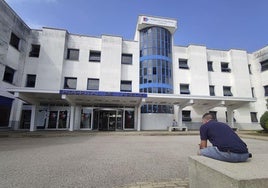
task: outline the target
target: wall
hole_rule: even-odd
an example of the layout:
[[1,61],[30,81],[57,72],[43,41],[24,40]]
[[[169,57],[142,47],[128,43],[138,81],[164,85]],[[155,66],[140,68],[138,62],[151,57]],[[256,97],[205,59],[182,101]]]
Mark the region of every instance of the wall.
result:
[[[27,52],[28,38],[30,34],[30,29],[21,19],[4,1],[0,1],[0,95],[9,98],[13,99],[15,97],[7,91],[6,88],[10,88],[19,87],[23,85],[22,79],[25,63],[25,59]],[[9,119],[9,124],[5,123],[5,127],[6,126],[17,128],[19,125],[19,118],[20,120],[22,102],[18,99],[14,99],[12,107],[8,107],[1,113],[10,114],[10,116],[6,118]],[[3,81],[6,66],[7,66],[15,70],[12,83],[10,83]],[[10,42],[11,33],[13,33],[20,39],[18,49],[15,48],[9,44]]]
[[122,44],[122,38],[118,37],[103,35],[102,38],[102,46],[101,50],[102,56],[100,72],[100,90],[103,91],[112,91],[117,92],[115,91],[120,91],[121,75],[121,64]]
[[89,54],[90,50],[95,51],[101,51],[101,40],[100,38],[92,37],[77,35],[69,34],[68,37],[67,46],[66,44],[66,49],[68,48],[79,49],[79,59],[78,61],[68,60],[65,58],[64,65],[63,64],[62,86],[61,86],[63,89],[64,77],[76,77],[77,79],[77,89],[80,90],[87,90],[87,82],[88,78],[98,79],[100,76],[100,70],[101,62],[89,62]]
[[141,130],[167,130],[168,125],[169,126],[172,126],[173,116],[173,114],[141,114]]
[[266,105],[268,97],[266,96],[264,96],[264,86],[267,86],[268,84],[268,70],[262,72],[261,70],[261,66],[260,62],[261,62],[268,59],[268,47],[265,47],[255,52],[251,55],[251,67],[252,73],[251,78],[252,86],[254,87],[255,95],[256,99],[257,97],[257,102],[253,105],[251,105],[255,107],[255,111],[258,112],[258,120],[260,120],[261,115],[266,111],[268,110]]
[[131,80],[132,82],[132,92],[139,92],[139,44],[138,42],[128,41],[123,41],[122,44],[122,53],[131,54],[132,54],[132,65],[124,64],[121,65],[121,80]]

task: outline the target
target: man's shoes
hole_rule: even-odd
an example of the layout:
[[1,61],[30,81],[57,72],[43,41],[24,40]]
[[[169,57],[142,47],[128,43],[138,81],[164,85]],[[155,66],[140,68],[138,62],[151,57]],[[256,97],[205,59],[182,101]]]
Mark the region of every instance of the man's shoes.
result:
[[249,154],[249,158],[252,158],[252,154],[250,152]]

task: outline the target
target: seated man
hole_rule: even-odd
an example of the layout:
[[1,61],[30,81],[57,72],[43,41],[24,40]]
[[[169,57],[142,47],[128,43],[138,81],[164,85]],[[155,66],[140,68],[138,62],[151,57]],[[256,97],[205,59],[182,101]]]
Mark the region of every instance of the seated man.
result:
[[[243,162],[247,160],[252,155],[248,151],[247,145],[242,141],[239,137],[227,124],[215,121],[214,119],[214,115],[210,113],[203,114],[202,121],[203,125],[200,128],[200,136],[201,140],[200,147],[200,152],[199,154],[204,156],[218,160],[230,162]],[[213,145],[207,148],[207,140],[209,140]]]

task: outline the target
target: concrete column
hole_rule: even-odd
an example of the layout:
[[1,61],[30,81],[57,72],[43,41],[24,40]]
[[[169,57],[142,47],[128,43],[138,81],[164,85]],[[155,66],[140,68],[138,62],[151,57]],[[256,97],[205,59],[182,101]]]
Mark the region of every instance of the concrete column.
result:
[[[142,104],[141,103],[136,107],[135,108],[135,112],[136,114],[134,115],[137,115],[137,131],[140,131],[141,129],[141,108]],[[136,112],[137,110],[137,114]]]
[[36,126],[35,125],[36,110],[36,105],[32,105],[31,112],[31,117],[30,126],[30,130],[31,132],[35,131]]
[[21,116],[22,106],[23,105],[21,101],[20,100],[15,98],[12,104],[12,106],[9,119],[9,126],[7,127],[12,128],[15,130],[19,129],[19,125]]
[[178,123],[179,117],[179,106],[178,105],[174,105],[174,118],[172,119],[175,119]]
[[228,123],[231,128],[234,128],[234,120],[233,109],[232,108],[228,108],[227,106],[227,115]]
[[73,126],[74,130],[79,130],[80,129],[81,115],[82,106],[76,106],[75,109],[75,113],[74,124],[74,128]]
[[178,126],[182,126],[182,109],[179,105],[178,108]]
[[70,126],[69,131],[73,131],[74,126],[74,122],[75,110],[75,106],[71,106],[70,117]]

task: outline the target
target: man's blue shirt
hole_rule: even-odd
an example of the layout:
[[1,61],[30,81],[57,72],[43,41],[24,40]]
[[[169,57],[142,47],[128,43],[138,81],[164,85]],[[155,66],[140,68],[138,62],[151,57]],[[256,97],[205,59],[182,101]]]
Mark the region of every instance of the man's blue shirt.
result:
[[210,120],[210,121],[204,124],[200,127],[200,134],[201,140],[209,140],[212,144],[214,146],[218,147],[219,150],[224,152],[243,153],[248,153],[247,145],[242,141],[239,137],[227,124],[219,122],[212,120]]

